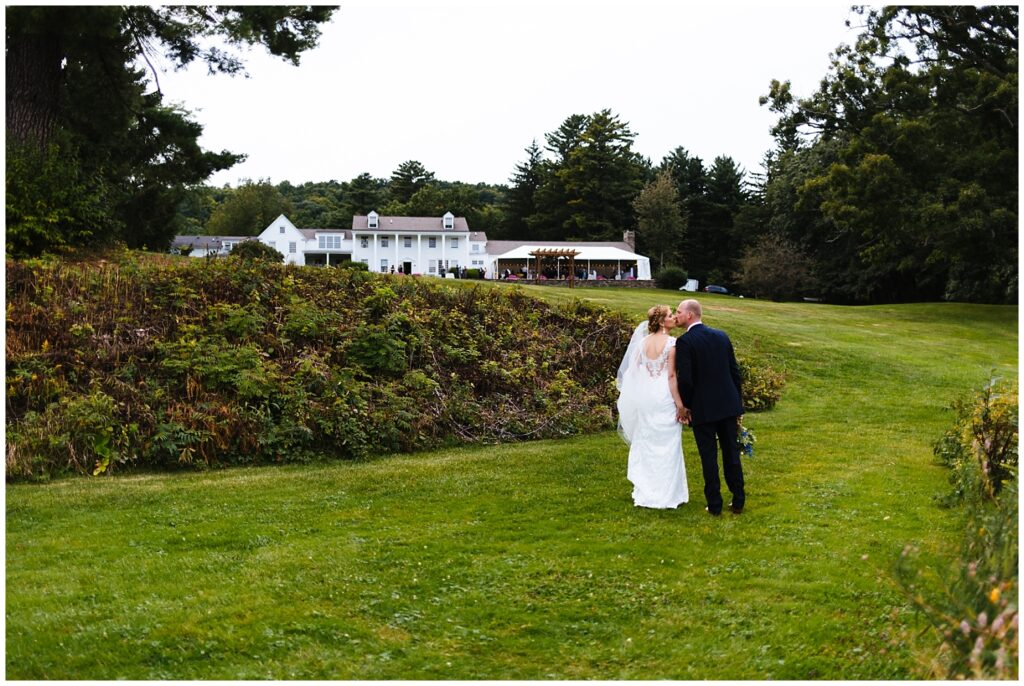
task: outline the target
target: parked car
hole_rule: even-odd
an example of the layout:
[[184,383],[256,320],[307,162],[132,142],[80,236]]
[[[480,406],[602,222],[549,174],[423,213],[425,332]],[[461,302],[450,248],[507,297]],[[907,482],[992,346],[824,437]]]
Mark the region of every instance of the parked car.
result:
[[728,295],[729,291],[725,287],[716,285],[707,285],[704,289],[705,292],[719,294]]

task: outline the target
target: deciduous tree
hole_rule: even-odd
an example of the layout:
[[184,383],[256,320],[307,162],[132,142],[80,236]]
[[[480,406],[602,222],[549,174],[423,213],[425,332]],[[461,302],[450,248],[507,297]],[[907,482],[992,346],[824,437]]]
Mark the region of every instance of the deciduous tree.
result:
[[213,235],[253,236],[260,233],[281,214],[293,215],[291,204],[269,180],[265,179],[255,182],[245,179],[213,212],[206,226],[206,234]]
[[633,203],[637,218],[637,242],[640,252],[653,256],[655,272],[666,266],[678,264],[678,257],[681,250],[687,223],[680,204],[675,183],[668,171],[661,171],[655,179],[644,187]]

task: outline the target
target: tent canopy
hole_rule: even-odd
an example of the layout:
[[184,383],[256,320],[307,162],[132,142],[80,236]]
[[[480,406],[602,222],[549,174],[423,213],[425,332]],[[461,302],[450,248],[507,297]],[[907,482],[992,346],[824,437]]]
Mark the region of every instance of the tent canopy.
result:
[[[614,247],[594,246],[581,245],[571,248],[577,252],[575,259],[577,263],[588,260],[597,261],[634,261],[648,259],[643,256]],[[509,252],[492,256],[493,259],[506,260],[523,260],[528,259],[533,260],[531,253],[552,248],[551,246],[535,245],[523,245]]]

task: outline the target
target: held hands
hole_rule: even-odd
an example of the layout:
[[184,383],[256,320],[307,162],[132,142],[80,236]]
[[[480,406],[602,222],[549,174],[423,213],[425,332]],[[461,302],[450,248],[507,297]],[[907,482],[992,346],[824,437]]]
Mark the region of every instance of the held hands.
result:
[[677,421],[685,425],[689,425],[692,417],[691,413],[689,409],[681,405],[677,406]]

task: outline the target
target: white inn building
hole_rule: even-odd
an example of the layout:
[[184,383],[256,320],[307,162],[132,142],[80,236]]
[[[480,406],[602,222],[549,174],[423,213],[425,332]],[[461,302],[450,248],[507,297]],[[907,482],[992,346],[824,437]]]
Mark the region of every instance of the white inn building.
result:
[[[190,255],[197,257],[227,255],[237,243],[247,240],[259,240],[282,253],[287,264],[325,266],[351,260],[365,263],[374,272],[444,276],[451,268],[482,269],[487,278],[500,278],[506,273],[534,278],[535,259],[530,256],[531,250],[547,248],[573,248],[579,253],[575,258],[576,270],[587,278],[633,278],[641,280],[651,279],[649,259],[634,252],[631,232],[625,232],[623,242],[568,242],[488,241],[484,232],[470,230],[465,219],[449,212],[441,217],[418,217],[383,216],[373,213],[353,216],[351,229],[299,229],[282,214],[256,237],[177,236],[171,250],[191,247]],[[560,263],[546,264],[549,278],[565,278]]]

